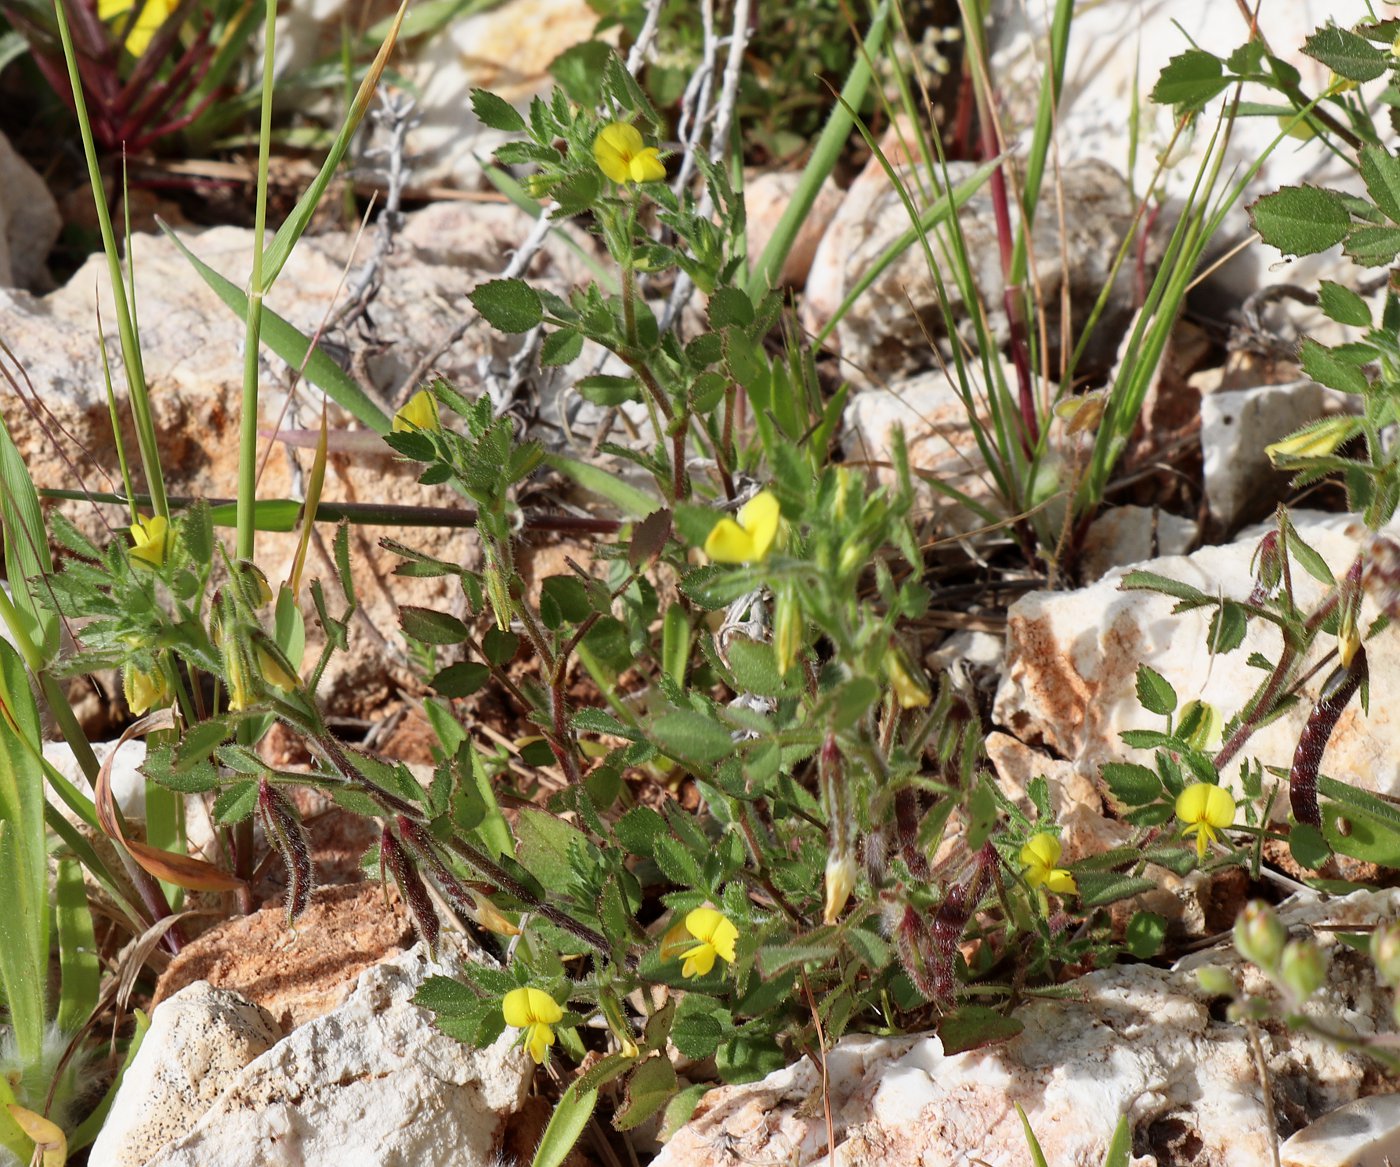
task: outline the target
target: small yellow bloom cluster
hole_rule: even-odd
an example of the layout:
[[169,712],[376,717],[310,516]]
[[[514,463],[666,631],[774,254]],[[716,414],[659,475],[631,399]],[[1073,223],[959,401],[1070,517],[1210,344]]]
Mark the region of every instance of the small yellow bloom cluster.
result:
[[502,1010],[506,1024],[525,1031],[525,1044],[535,1064],[543,1064],[548,1048],[555,1043],[553,1028],[563,1017],[563,1009],[548,993],[534,988],[518,988],[506,994],[502,1002]]
[[1056,867],[1062,853],[1062,844],[1057,837],[1047,832],[1040,832],[1030,838],[1020,851],[1020,860],[1024,869],[1023,874],[1028,885],[1033,888],[1043,888],[1057,895],[1077,894],[1077,885],[1072,874],[1067,869]]
[[657,147],[646,147],[640,131],[630,124],[618,122],[605,126],[594,139],[593,152],[598,166],[611,181],[619,184],[652,182],[664,179],[666,172]]
[[763,491],[752,498],[741,508],[735,518],[723,517],[711,530],[704,543],[704,552],[713,562],[731,564],[757,563],[764,560],[775,543],[781,523],[781,512],[777,498],[769,492]]
[[1209,844],[1217,840],[1220,832],[1233,824],[1236,811],[1236,803],[1230,793],[1218,785],[1198,782],[1186,787],[1178,797],[1175,804],[1175,815],[1184,824],[1182,832],[1183,838],[1195,835],[1199,860],[1203,861]]

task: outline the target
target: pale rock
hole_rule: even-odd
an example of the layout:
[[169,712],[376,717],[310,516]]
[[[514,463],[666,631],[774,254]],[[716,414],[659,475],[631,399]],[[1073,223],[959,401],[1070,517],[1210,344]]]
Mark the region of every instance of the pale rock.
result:
[[[718,1162],[781,1163],[796,1167],[1021,1167],[1030,1155],[1014,1104],[1022,1106],[1049,1163],[1098,1165],[1120,1115],[1128,1115],[1137,1167],[1209,1162],[1214,1167],[1255,1167],[1272,1159],[1258,1072],[1244,1027],[1221,1020],[1195,975],[1205,965],[1228,967],[1252,995],[1273,995],[1260,973],[1225,948],[1190,957],[1171,971],[1138,964],[1091,973],[1077,981],[1078,999],[1025,1001],[1015,1012],[1025,1031],[1001,1044],[949,1056],[935,1035],[890,1039],[848,1036],[827,1053],[827,1092],[837,1151],[829,1153],[821,1071],[806,1058],[757,1082],[713,1090],[653,1163],[655,1167],[709,1167]],[[1308,1034],[1268,1025],[1259,1032],[1277,1119],[1284,1135],[1372,1087],[1377,1070],[1362,1054],[1342,1052]],[[1368,1035],[1392,1032],[1388,992],[1378,991],[1369,962],[1321,929],[1313,935],[1331,957],[1330,979],[1306,1011]],[[1393,915],[1400,903],[1396,892],[1360,893],[1339,901],[1309,900],[1280,909],[1290,927],[1324,923],[1364,925]]]
[[[1111,293],[1078,370],[1081,375],[1108,367],[1133,310],[1134,272],[1125,264],[1109,282],[1113,261],[1132,220],[1132,206],[1126,184],[1114,170],[1100,162],[1085,161],[1065,169],[1063,217],[1048,205],[1037,218],[1033,239],[1036,284],[1049,321],[1047,368],[1058,368],[1062,296],[1069,298],[1072,336],[1077,338],[1103,288],[1110,283]],[[934,345],[943,348],[952,330],[968,345],[977,345],[967,309],[951,276],[952,250],[946,227],[929,232],[929,243],[948,297],[946,316],[922,246],[913,243],[880,272],[836,325],[831,340],[843,359],[843,374],[862,386],[875,383],[942,366]],[[872,164],[850,188],[816,249],[802,310],[805,328],[820,333],[836,315],[844,298],[912,224],[904,203],[879,164]],[[1009,337],[993,203],[986,184],[961,207],[958,217],[992,342],[1004,349]],[[950,163],[948,181],[955,188],[976,169],[969,163]],[[920,211],[935,200],[914,197]]]
[[1123,504],[1107,510],[1093,521],[1085,535],[1079,563],[1082,580],[1092,583],[1114,568],[1127,566],[1165,555],[1183,555],[1197,540],[1200,526],[1194,521],[1154,508]]
[[[591,39],[600,14],[585,0],[512,0],[463,19],[454,19],[416,50],[405,72],[422,86],[418,109],[422,120],[408,137],[414,183],[448,183],[468,187],[482,184],[482,165],[502,142],[516,137],[485,128],[473,113],[470,96],[475,87],[489,90],[524,111],[537,95],[547,98],[556,83],[547,70],[554,59],[570,47]],[[599,39],[616,41],[616,28]]]
[[1243,521],[1258,520],[1286,496],[1292,474],[1274,470],[1265,450],[1266,445],[1280,440],[1306,424],[1353,406],[1346,396],[1304,379],[1285,384],[1202,394],[1200,414],[1205,494],[1212,518],[1225,530],[1232,530]]
[[[230,498],[236,490],[244,324],[206,286],[172,242],[162,236],[138,235],[132,239],[144,362],[168,492]],[[125,393],[106,262],[94,255],[63,288],[45,297],[0,289],[0,326],[50,417],[41,429],[14,393],[0,401],[0,409],[34,480],[41,487],[72,487],[75,464],[95,489],[119,479],[94,321],[103,318],[116,392]],[[381,286],[366,318],[349,329],[330,329],[324,343],[382,398],[400,393],[408,372],[472,313],[466,294],[507,266],[513,244],[528,234],[531,221],[512,206],[448,204],[411,214],[384,267]],[[383,585],[399,559],[377,548],[380,536],[396,537],[444,560],[473,565],[479,552],[473,531],[357,526],[351,540],[362,619],[350,623],[352,650],[333,659],[322,690],[336,712],[358,714],[380,706],[395,680],[407,676],[407,657],[395,641],[398,603],[443,607],[462,603],[461,591],[446,580],[396,578],[392,594]],[[347,264],[356,271],[370,251],[367,242],[353,255],[352,235],[334,232],[301,241],[269,297],[269,306],[309,335],[321,328],[338,298]],[[446,506],[451,490],[418,486],[417,470],[366,434],[362,446],[329,458],[324,500]],[[478,322],[432,366],[473,398],[506,366],[521,342]],[[262,427],[311,428],[319,424],[321,394],[303,383],[283,416],[291,370],[264,349]],[[253,233],[225,226],[184,236],[191,251],[238,286],[246,282]],[[592,277],[558,238],[550,240],[528,268],[527,279],[561,292]],[[259,486],[263,497],[289,497],[311,463],[309,453],[276,448],[268,460]],[[286,577],[296,549],[296,535],[259,533],[256,559],[274,585]],[[120,537],[121,516],[74,503],[67,512],[101,545]],[[324,558],[313,552],[309,573],[322,577],[333,613],[341,604]],[[579,375],[565,368],[540,379],[536,391]],[[329,423],[337,429],[347,426],[347,416],[332,404]],[[295,456],[302,468],[295,478],[288,463]],[[52,434],[71,444],[56,451]]]
[[1362,1098],[1341,1107],[1292,1135],[1280,1148],[1281,1167],[1389,1167],[1400,1160],[1400,1094],[1383,1094]]
[[[972,417],[950,374],[935,370],[901,380],[898,384],[855,393],[847,404],[843,420],[845,456],[849,464],[868,467],[877,481],[893,485],[895,477],[891,463],[895,427],[902,427],[922,511],[932,514],[936,525],[954,534],[967,534],[985,527],[987,522],[969,507],[921,483],[921,476],[929,476],[965,494],[996,514],[1003,510],[978,445],[978,426],[985,423]],[[975,376],[974,399],[984,399],[981,368],[968,370]],[[1014,370],[1005,363],[1000,372],[1014,381]]]
[[[112,763],[110,775],[113,798],[126,820],[145,821],[145,778],[140,769],[146,758],[145,741],[131,740],[118,747],[114,742],[94,743],[92,747],[99,763],[104,763],[115,749],[116,756]],[[43,743],[44,757],[83,794],[91,799],[93,791],[69,743],[60,741]],[[50,788],[47,797],[76,826],[76,817]]]
[[135,1059],[124,1075],[120,1091],[89,1155],[92,1167],[144,1167],[160,1149],[189,1132],[198,1118],[226,1091],[247,1065],[273,1047],[281,1035],[269,1014],[234,993],[197,981],[166,1001],[152,1013],[151,1026]]
[[[351,1164],[411,1164],[415,1167],[486,1167],[501,1142],[509,1116],[523,1104],[530,1077],[529,1058],[508,1033],[490,1047],[476,1051],[439,1033],[426,1011],[412,1004],[411,997],[428,976],[451,971],[430,961],[420,947],[363,972],[353,993],[339,1008],[302,1026],[243,1067],[208,1103],[187,1117],[182,1134],[143,1161],[147,1167],[266,1167],[283,1164],[301,1167],[347,1167]],[[115,1108],[143,1112],[142,1094],[124,1090]],[[93,1167],[108,1167],[126,1161],[93,1155]],[[192,985],[158,1008],[156,1015],[195,989]],[[160,1049],[152,1049],[151,1061],[163,1060]]]
[[20,288],[40,290],[52,284],[44,262],[62,230],[62,220],[58,207],[45,182],[14,149],[7,137],[0,132],[0,288]]
[[[803,178],[801,171],[773,171],[747,177],[743,193],[745,208],[748,254],[751,262],[755,262],[762,253]],[[779,284],[784,287],[801,288],[807,281],[820,239],[842,202],[843,194],[829,177],[822,185],[812,208],[799,227],[779,276]]]
[[945,672],[957,688],[980,704],[984,694],[989,701],[1000,679],[1004,650],[1004,637],[984,631],[966,630],[953,633],[925,658],[933,676]]
[[[1223,56],[1250,39],[1248,11],[1212,0],[1107,0],[1103,3],[1076,5],[1066,58],[1063,98],[1057,114],[1057,153],[1062,166],[1090,158],[1126,171],[1137,196],[1155,186],[1175,208],[1187,197],[1208,152],[1220,107],[1236,93],[1232,87],[1208,106],[1191,132],[1173,145],[1165,171],[1157,175],[1158,157],[1169,147],[1175,127],[1172,107],[1153,104],[1148,98],[1167,62],[1197,45]],[[1246,204],[1283,185],[1303,183],[1358,190],[1356,173],[1315,139],[1302,142],[1288,137],[1264,158],[1281,129],[1273,116],[1236,118],[1221,173],[1220,191],[1263,157],[1260,168],[1230,212],[1213,248],[1221,256],[1249,233]],[[988,23],[1004,133],[1022,152],[1029,142],[1040,98],[1047,6],[999,0]],[[1330,84],[1329,68],[1300,51],[1308,35],[1329,22],[1345,28],[1369,16],[1366,0],[1293,0],[1262,5],[1258,23],[1272,50],[1301,73],[1301,89],[1313,95]],[[1210,278],[1230,310],[1263,283],[1287,282],[1312,288],[1320,276],[1354,281],[1363,270],[1340,257],[1339,248],[1314,257],[1284,262],[1276,250],[1263,245],[1250,247]],[[1246,85],[1241,100],[1279,104],[1277,93]],[[1139,141],[1132,142],[1128,110],[1139,111]],[[1363,87],[1373,103],[1380,86]]]
[[[1281,635],[1268,621],[1251,621],[1243,644],[1232,653],[1211,655],[1207,645],[1211,608],[1174,613],[1175,599],[1152,592],[1119,590],[1124,571],[1117,568],[1095,584],[1073,592],[1039,592],[1021,598],[1009,609],[1005,673],[994,705],[994,721],[1027,744],[1045,747],[1092,778],[1104,762],[1130,760],[1150,765],[1152,754],[1124,746],[1119,734],[1128,729],[1163,729],[1163,718],[1145,711],[1136,698],[1135,677],[1140,664],[1151,666],[1171,683],[1183,703],[1196,697],[1213,705],[1228,721],[1267,676],[1246,662],[1254,652],[1276,661]],[[1359,787],[1388,796],[1400,795],[1400,722],[1386,702],[1373,700],[1367,715],[1354,700],[1340,716],[1323,759],[1323,772],[1342,774]],[[1242,600],[1253,590],[1251,562],[1258,544],[1258,531],[1238,542],[1138,565],[1144,570],[1190,584],[1207,594]],[[1324,668],[1303,683],[1298,703],[1254,734],[1224,772],[1227,782],[1235,780],[1244,758],[1254,757],[1266,766],[1289,767],[1300,733],[1330,669]],[[1340,576],[1355,557],[1362,532],[1354,518],[1313,524],[1300,512],[1292,516],[1302,535]],[[1395,628],[1380,631],[1368,645],[1372,693],[1390,693],[1400,682]],[[1292,574],[1296,602],[1307,611],[1321,596],[1323,587],[1295,563]],[[1304,671],[1333,646],[1323,637]],[[1363,609],[1363,627],[1375,616],[1368,603]],[[1286,797],[1275,813],[1287,813]]]

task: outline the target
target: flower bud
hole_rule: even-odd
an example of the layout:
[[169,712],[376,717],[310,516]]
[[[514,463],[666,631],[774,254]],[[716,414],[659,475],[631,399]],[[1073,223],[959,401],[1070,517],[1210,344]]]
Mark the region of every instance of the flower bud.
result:
[[1207,965],[1196,970],[1198,984],[1204,992],[1214,997],[1233,996],[1237,993],[1237,984],[1228,969],[1218,965]]
[[1325,983],[1327,971],[1327,960],[1320,948],[1311,941],[1293,940],[1286,945],[1282,954],[1279,970],[1280,979],[1299,1003],[1307,1000]]
[[922,672],[909,658],[903,649],[896,643],[887,651],[884,663],[887,676],[901,708],[906,709],[929,706],[932,695],[928,683]]
[[1196,750],[1205,751],[1219,744],[1221,737],[1222,720],[1218,711],[1210,704],[1194,698],[1185,704],[1181,710],[1178,724],[1185,742]]
[[1339,614],[1337,645],[1340,662],[1344,668],[1350,668],[1360,646],[1362,638],[1360,626],[1362,591],[1362,577],[1363,559],[1358,555],[1343,579],[1338,590]]
[[1276,968],[1287,941],[1287,930],[1269,906],[1258,900],[1248,903],[1236,920],[1234,928],[1234,938],[1237,951],[1245,958],[1266,971],[1271,971]]
[[773,641],[777,670],[784,676],[796,661],[804,643],[806,630],[799,597],[791,586],[781,587],[776,600]]
[[829,856],[825,871],[825,896],[823,922],[828,925],[834,924],[844,908],[854,888],[856,879],[856,865],[849,852],[838,854],[834,850]]
[[1278,530],[1269,532],[1261,539],[1251,563],[1256,582],[1250,598],[1250,603],[1259,604],[1275,595],[1282,583],[1285,561]]
[[123,689],[131,713],[138,717],[154,707],[169,705],[172,697],[165,673],[158,667],[149,672],[139,669],[129,662],[123,669]]

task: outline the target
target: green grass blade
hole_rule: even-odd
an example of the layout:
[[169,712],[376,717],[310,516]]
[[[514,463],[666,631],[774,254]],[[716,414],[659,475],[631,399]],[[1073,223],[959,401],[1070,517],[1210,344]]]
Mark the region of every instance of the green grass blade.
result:
[[1103,1167],[1129,1167],[1131,1147],[1131,1130],[1127,1116],[1123,1114],[1118,1123],[1106,1152]]
[[[392,419],[364,391],[359,385],[318,347],[307,360],[311,341],[294,326],[271,310],[264,309],[260,337],[276,355],[293,367],[302,369],[307,379],[363,424],[381,434],[389,432]],[[230,309],[242,317],[247,314],[248,297],[243,291],[194,255],[165,223],[160,226],[208,285]]]
[[873,59],[880,54],[886,34],[890,9],[889,0],[882,0],[875,13],[861,53],[843,87],[838,102],[820,136],[794,193],[753,269],[746,290],[756,298],[775,285],[798,232],[810,213],[821,187],[843,152],[855,121],[853,111],[860,107],[871,79]]
[[1047,1161],[1023,1109],[1017,1102],[1015,1108],[1022,1124],[1034,1167],[1048,1167]]
[[263,257],[261,289],[264,293],[272,287],[295,246],[309,225],[312,217],[342,160],[359,125],[368,110],[369,104],[397,40],[408,6],[408,0],[402,0],[398,13],[363,80],[338,134],[318,174],[283,224]]
[[560,1167],[576,1143],[592,1117],[598,1098],[597,1088],[579,1090],[580,1081],[575,1081],[566,1090],[557,1104],[534,1155],[531,1167]]
[[545,457],[545,464],[575,481],[578,485],[611,503],[629,517],[638,519],[645,518],[658,508],[656,499],[605,470],[565,455],[553,454]]
[[9,642],[0,641],[0,776],[0,883],[6,898],[5,912],[0,913],[0,977],[20,1060],[35,1065],[41,1056],[47,1015],[46,1004],[49,946],[49,915],[43,767],[35,758],[40,737],[39,717],[23,661]]
[[30,626],[31,637],[45,661],[52,660],[59,648],[58,616],[41,602],[38,590],[44,585],[35,578],[52,575],[53,567],[37,491],[7,427],[0,420],[0,519],[4,532],[4,562],[15,605]]
[[66,1034],[74,1033],[87,1022],[96,1007],[100,989],[100,970],[91,914],[88,903],[81,864],[73,859],[62,859],[57,866],[57,905],[56,918],[59,942],[61,985],[56,1017],[59,1030]]

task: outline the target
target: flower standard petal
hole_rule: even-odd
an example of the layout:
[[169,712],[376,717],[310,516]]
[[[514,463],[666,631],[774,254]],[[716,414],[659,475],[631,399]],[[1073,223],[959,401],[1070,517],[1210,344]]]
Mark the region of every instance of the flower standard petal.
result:
[[129,557],[137,562],[156,569],[164,565],[168,540],[169,526],[167,519],[160,515],[148,517],[138,515],[137,521],[128,528],[133,540],[133,545],[129,552]]
[[708,534],[704,547],[705,553],[713,562],[735,564],[759,562],[766,557],[776,538],[781,518],[780,508],[776,497],[769,492],[762,491],[741,508],[736,518],[723,517]]
[[615,183],[625,183],[632,180],[632,163],[634,158],[643,152],[644,144],[641,134],[635,127],[627,123],[616,122],[604,127],[595,138],[593,148],[595,160],[605,175]]
[[428,390],[422,389],[415,393],[395,415],[392,422],[392,432],[441,431],[442,425],[435,396]]
[[1186,787],[1177,798],[1174,809],[1177,817],[1184,824],[1182,832],[1183,839],[1195,835],[1199,862],[1204,860],[1208,846],[1219,837],[1219,832],[1233,824],[1237,805],[1228,791],[1213,783],[1198,782]]

